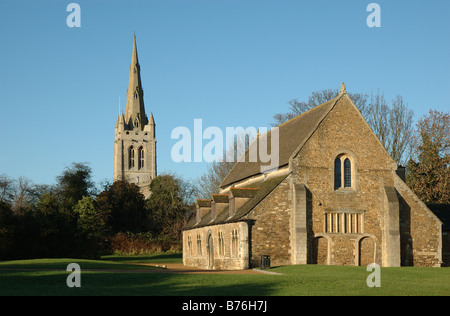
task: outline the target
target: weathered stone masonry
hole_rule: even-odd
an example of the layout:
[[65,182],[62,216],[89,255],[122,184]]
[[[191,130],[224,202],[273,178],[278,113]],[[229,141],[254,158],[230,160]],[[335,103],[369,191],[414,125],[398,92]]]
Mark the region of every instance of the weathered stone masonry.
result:
[[184,252],[183,256],[185,265],[198,266],[214,269],[243,269],[259,265],[261,255],[271,255],[271,265],[301,264],[352,265],[367,265],[374,262],[386,267],[407,266],[446,266],[449,255],[447,230],[442,229],[443,222],[414,194],[397,174],[401,170],[386,151],[347,95],[344,86],[337,97],[279,126],[280,164],[277,170],[267,174],[259,173],[261,162],[252,163],[247,161],[237,163],[222,183],[220,193],[209,200],[198,200],[197,216],[186,227],[183,233]]

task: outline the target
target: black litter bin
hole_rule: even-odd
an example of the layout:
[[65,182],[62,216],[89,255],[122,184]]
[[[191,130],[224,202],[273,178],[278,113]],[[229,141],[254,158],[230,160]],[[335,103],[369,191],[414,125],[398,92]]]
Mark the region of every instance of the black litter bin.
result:
[[270,256],[268,255],[261,255],[261,269],[270,269]]

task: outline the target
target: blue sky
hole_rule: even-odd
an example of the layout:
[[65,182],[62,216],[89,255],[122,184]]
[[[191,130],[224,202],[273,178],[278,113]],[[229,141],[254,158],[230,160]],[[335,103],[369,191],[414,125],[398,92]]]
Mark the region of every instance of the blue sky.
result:
[[69,28],[66,23],[68,1],[58,0],[39,1],[1,0],[0,5],[0,173],[15,178],[23,175],[36,183],[52,184],[64,168],[74,162],[89,162],[95,180],[112,179],[114,127],[119,109],[119,96],[124,111],[131,58],[133,35],[135,29],[147,115],[153,111],[156,123],[158,173],[172,171],[186,178],[194,179],[206,170],[206,163],[174,163],[170,157],[171,148],[177,141],[170,138],[172,130],[181,125],[193,130],[194,118],[203,119],[203,127],[268,127],[275,113],[288,111],[288,100],[295,98],[306,100],[312,91],[339,87],[341,82],[346,82],[347,91],[368,93],[379,88],[389,101],[399,93],[412,109],[415,121],[431,109],[449,112],[450,70],[450,0],[418,1],[414,0],[376,1],[381,9],[381,28],[369,28],[366,23],[368,4],[375,1],[355,0],[304,1],[298,0],[237,0],[75,1],[81,7],[81,28]]

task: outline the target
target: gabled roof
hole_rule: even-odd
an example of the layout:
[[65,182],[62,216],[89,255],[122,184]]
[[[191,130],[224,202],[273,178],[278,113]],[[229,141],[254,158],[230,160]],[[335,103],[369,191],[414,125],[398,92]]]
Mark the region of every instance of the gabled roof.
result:
[[200,207],[211,207],[211,200],[207,199],[197,199],[197,205]]
[[[314,132],[325,117],[344,94],[343,92],[335,98],[311,109],[292,119],[278,126],[279,141],[279,158],[278,165],[274,168],[280,168],[287,165],[292,154],[303,144],[307,141]],[[261,162],[259,154],[255,162],[251,162],[249,158],[251,151],[255,149],[257,145],[257,139],[249,147],[245,154],[245,159],[241,158],[242,161],[237,162],[230,172],[221,183],[220,187],[223,188],[234,183],[256,175],[260,174],[263,166],[268,166],[270,162],[266,163]],[[266,140],[267,144],[267,152],[271,154],[271,142],[272,130],[265,134],[266,138],[262,138],[262,141]]]
[[[188,230],[212,225],[223,224],[241,221],[244,216],[246,215],[257,205],[273,190],[287,177],[285,176],[275,178],[269,179],[265,181],[247,186],[247,188],[255,188],[255,190],[248,190],[252,192],[252,197],[243,205],[238,209],[232,217],[229,216],[229,206],[226,207],[219,213],[214,221],[211,220],[210,212],[203,216],[199,223],[197,225],[195,215],[182,230]],[[199,201],[205,201],[204,199]]]
[[233,196],[237,198],[253,198],[259,189],[259,188],[248,187],[242,188],[241,188],[234,187],[229,190],[231,191]]
[[[263,136],[259,136],[259,140],[255,139],[246,151],[244,156],[237,162],[225,178],[220,185],[222,189],[233,184],[260,174],[277,170],[288,165],[291,158],[295,157],[314,133],[325,118],[336,105],[339,102],[349,102],[357,112],[366,125],[372,132],[374,138],[378,143],[380,147],[391,161],[393,165],[397,165],[382,144],[362,115],[347,94],[343,82],[339,94],[335,98],[315,107],[288,121],[278,126],[278,143],[279,147],[278,164],[274,166],[272,161],[265,163],[260,157],[257,148],[262,145],[267,148],[267,153],[262,150],[263,154],[272,153],[271,147],[272,139],[272,132],[275,136],[274,128]],[[257,152],[257,157],[255,162],[250,161],[252,152]],[[263,170],[268,167],[271,163],[272,170]]]
[[215,203],[228,203],[229,199],[228,198],[228,194],[212,194],[212,198]]

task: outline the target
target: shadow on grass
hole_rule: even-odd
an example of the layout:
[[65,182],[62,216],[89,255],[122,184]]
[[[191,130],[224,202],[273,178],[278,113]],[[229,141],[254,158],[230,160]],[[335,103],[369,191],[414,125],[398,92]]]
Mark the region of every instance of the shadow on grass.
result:
[[0,270],[0,296],[17,295],[41,295],[62,296],[66,295],[89,296],[122,296],[126,295],[131,296],[266,296],[275,295],[279,296],[316,295],[447,295],[450,291],[450,270],[435,268],[382,268],[381,273],[381,288],[371,288],[367,286],[366,280],[369,274],[364,267],[318,266],[297,265],[275,268],[269,270],[283,273],[283,275],[249,274],[176,274],[155,272],[151,273],[132,272],[92,271],[81,270],[81,288],[71,288],[67,287],[66,281],[71,272],[64,271],[12,271]]
[[160,254],[143,255],[127,256],[118,256],[120,255],[102,256],[102,260],[117,262],[122,262],[124,263],[129,262],[152,263],[182,263],[182,253],[164,253]]
[[21,296],[35,295],[60,296],[69,296],[73,295],[80,296],[120,296],[124,295],[131,296],[135,295],[143,296],[255,296],[271,295],[274,284],[272,284],[273,279],[263,278],[250,275],[180,275],[161,273],[117,273],[85,271],[81,273],[81,288],[69,288],[66,283],[69,272],[53,271],[0,271],[0,292],[2,296],[16,295]]

